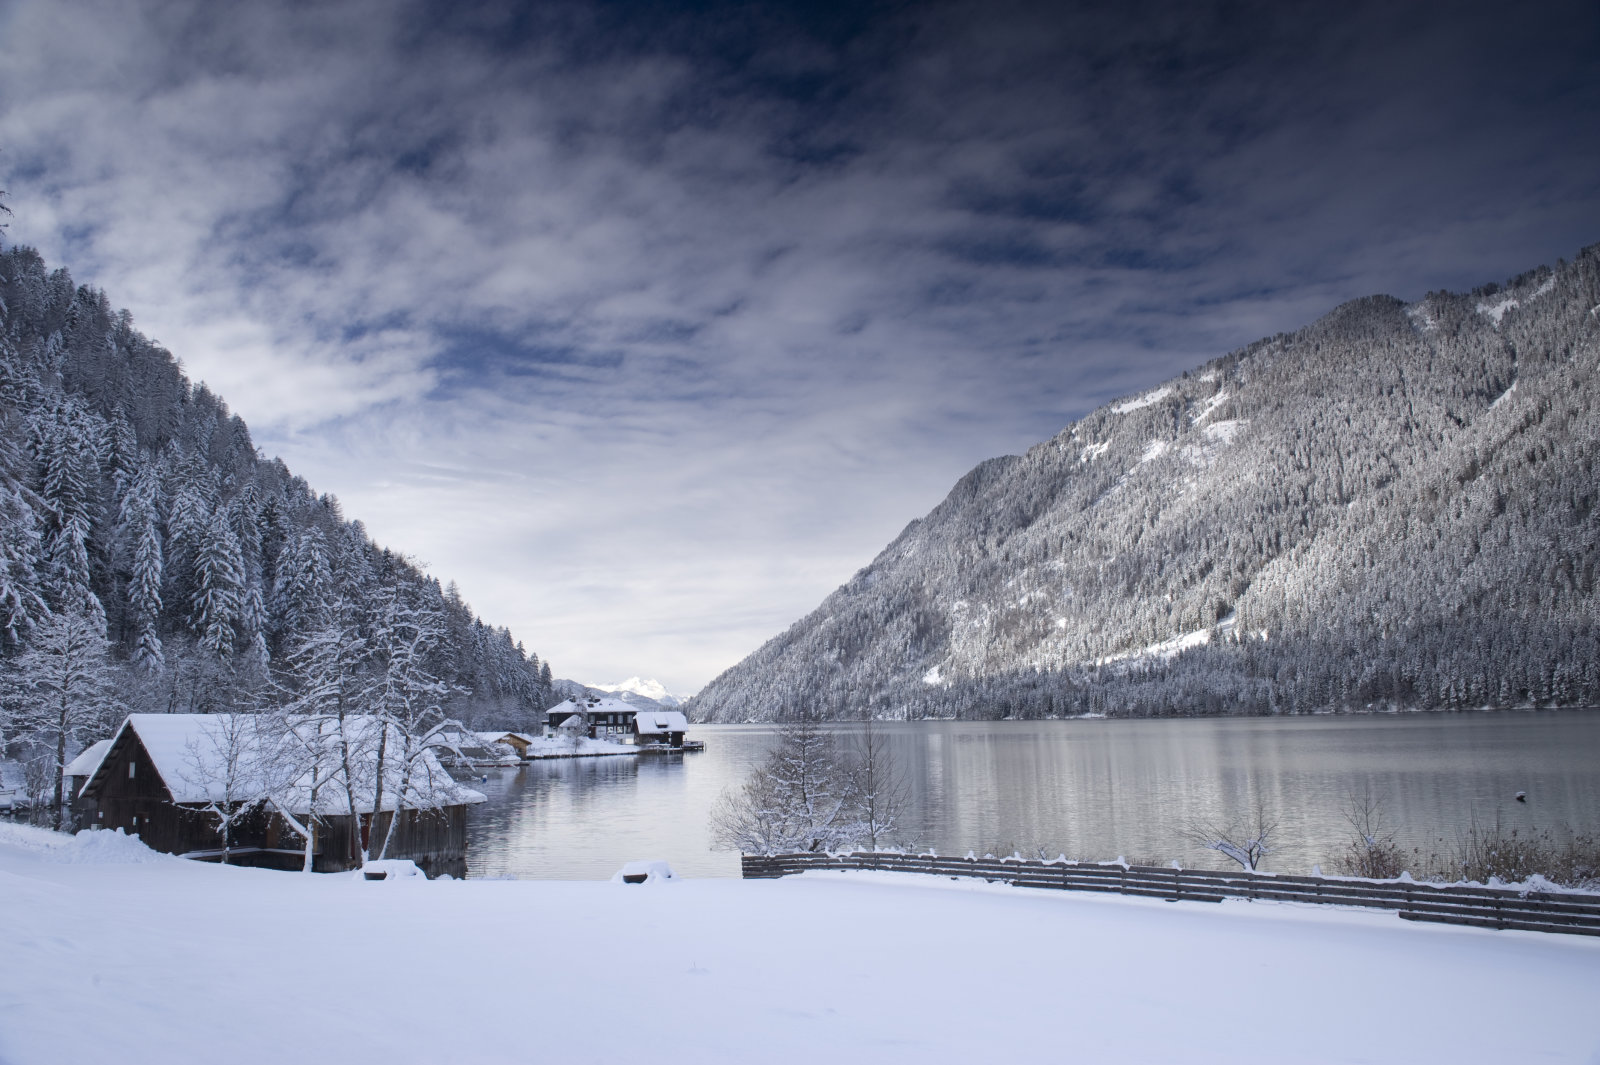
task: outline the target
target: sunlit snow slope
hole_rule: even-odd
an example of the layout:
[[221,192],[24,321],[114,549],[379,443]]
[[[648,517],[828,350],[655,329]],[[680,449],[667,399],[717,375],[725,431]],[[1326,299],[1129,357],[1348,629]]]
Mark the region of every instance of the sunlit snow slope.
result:
[[1595,590],[1600,469],[1600,245],[1567,262],[1465,295],[1435,293],[1412,305],[1385,296],[1353,300],[1301,331],[1260,341],[1143,393],[1105,405],[1024,454],[985,461],[819,608],[714,681],[688,705],[701,720],[769,719],[812,710],[836,717],[1283,712],[1374,706],[1459,706],[1600,703]]

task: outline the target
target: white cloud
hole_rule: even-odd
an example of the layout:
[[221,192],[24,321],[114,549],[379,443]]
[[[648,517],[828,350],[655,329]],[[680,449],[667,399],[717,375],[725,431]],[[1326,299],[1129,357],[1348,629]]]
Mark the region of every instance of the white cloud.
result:
[[[607,37],[606,8],[553,7],[529,42],[502,48],[490,7],[448,11],[481,27],[417,23],[426,7],[373,2],[300,6],[17,2],[0,12],[0,146],[17,238],[107,293],[246,419],[260,444],[345,504],[384,543],[417,556],[568,676],[659,676],[673,691],[692,690],[814,605],[982,457],[1026,447],[1100,401],[1139,392],[1238,343],[1307,321],[1342,299],[1469,268],[1479,281],[1501,269],[1483,249],[1440,266],[1507,217],[1472,213],[1473,190],[1411,195],[1408,185],[1450,166],[1383,146],[1397,173],[1372,196],[1352,199],[1330,150],[1368,159],[1388,125],[1416,119],[1403,96],[1369,124],[1297,120],[1249,67],[1206,74],[1209,96],[1172,83],[1165,49],[1214,47],[1203,21],[1138,27],[1150,63],[1100,63],[1093,42],[1123,40],[1129,25],[1044,25],[1024,6],[974,25],[957,9],[930,11],[904,49],[867,37],[846,47],[761,32],[745,68],[670,42]],[[1580,177],[1551,176],[1530,230],[1570,239]],[[851,96],[847,107],[781,88],[813,76]],[[1361,94],[1322,105],[1373,114]],[[1230,137],[1243,112],[1260,127]]]

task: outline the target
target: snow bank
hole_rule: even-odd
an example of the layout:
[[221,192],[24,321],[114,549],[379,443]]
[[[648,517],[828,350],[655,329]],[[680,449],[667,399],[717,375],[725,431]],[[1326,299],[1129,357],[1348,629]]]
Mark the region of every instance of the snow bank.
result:
[[1208,440],[1222,444],[1231,444],[1248,424],[1247,420],[1241,419],[1217,421],[1201,430]]
[[[537,881],[410,881],[404,890],[337,877],[227,868],[158,857],[151,864],[89,865],[40,860],[39,852],[83,845],[6,828],[0,840],[0,1061],[17,1065],[89,1060],[148,1065],[227,1060],[230,1065],[569,1062],[763,1063],[785,1065],[1031,1061],[1235,1063],[1251,1059],[1291,1065],[1363,1061],[1592,1063],[1600,1046],[1592,1005],[1600,999],[1600,943],[1583,937],[1411,925],[1390,914],[1263,902],[1178,903],[876,873],[814,873],[773,881],[675,880],[668,911],[652,907],[634,885]],[[584,993],[529,1007],[530,964]]]
[[[1133,650],[1121,652],[1094,660],[1093,666],[1121,665],[1132,666],[1145,662],[1167,662],[1185,650],[1208,645],[1214,637],[1225,639],[1233,638],[1236,627],[1236,613],[1232,612],[1218,620],[1214,626],[1177,635],[1164,641]],[[1255,637],[1264,639],[1266,634],[1262,632]]]
[[356,877],[365,881],[420,880],[426,879],[422,871],[411,859],[379,859],[365,862],[361,868],[354,873]]
[[1154,405],[1173,393],[1173,386],[1163,386],[1141,397],[1116,405],[1111,409],[1116,413],[1126,413]]
[[610,755],[633,755],[640,751],[636,746],[580,736],[576,743],[565,737],[535,737],[528,745],[525,757],[532,759]]
[[110,865],[123,864],[150,864],[183,861],[173,856],[151,850],[136,836],[125,835],[122,831],[86,831],[72,835],[21,825],[0,823],[0,847],[58,864]]
[[1206,419],[1231,397],[1227,390],[1220,390],[1207,401],[1204,406],[1190,418],[1192,423],[1197,424]]
[[611,882],[633,884],[660,883],[679,880],[668,862],[657,860],[642,860],[628,863],[611,878]]
[[1212,630],[1207,628],[1178,635],[1167,640],[1141,648],[1104,657],[1094,661],[1094,666],[1104,666],[1119,663],[1132,664],[1143,661],[1168,661],[1185,650],[1209,644],[1212,637]]
[[[1493,304],[1478,303],[1476,307],[1477,312],[1490,318],[1496,327],[1499,327],[1505,314],[1523,305],[1523,299],[1508,297]],[[1554,274],[1524,299],[1530,302],[1553,290],[1555,283]]]

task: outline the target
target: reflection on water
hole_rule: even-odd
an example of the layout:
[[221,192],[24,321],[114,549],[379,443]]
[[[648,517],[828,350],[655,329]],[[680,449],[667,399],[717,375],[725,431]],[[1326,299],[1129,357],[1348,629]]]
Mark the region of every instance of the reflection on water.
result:
[[[918,722],[881,725],[913,793],[904,828],[909,841],[945,853],[1019,848],[1096,859],[1125,855],[1137,861],[1220,867],[1227,861],[1183,839],[1186,822],[1227,820],[1249,814],[1258,798],[1278,824],[1277,842],[1264,868],[1304,873],[1315,863],[1330,864],[1350,833],[1340,810],[1352,792],[1381,798],[1406,848],[1447,849],[1473,821],[1522,828],[1564,825],[1600,830],[1600,711],[1561,712],[1042,722]],[[708,812],[722,789],[741,780],[772,743],[773,729],[763,726],[696,726],[694,736],[707,742],[705,753],[554,760],[488,773],[478,786],[491,800],[473,810],[468,857],[469,875],[577,879],[607,878],[629,860],[661,857],[689,876],[738,876],[738,855],[710,850]],[[839,726],[845,744],[857,726]]]

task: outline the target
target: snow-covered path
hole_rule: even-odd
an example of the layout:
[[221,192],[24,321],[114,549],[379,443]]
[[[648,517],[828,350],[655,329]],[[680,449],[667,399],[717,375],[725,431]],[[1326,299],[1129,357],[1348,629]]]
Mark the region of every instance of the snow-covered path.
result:
[[776,881],[693,880],[644,885],[550,882],[383,882],[210,867],[159,856],[104,832],[76,840],[0,825],[0,1063],[63,1063],[512,1062],[987,1062],[1015,1057],[1078,1062],[1600,1062],[1600,941],[1574,937],[1414,926],[1385,914],[1267,903],[1179,904],[869,874],[816,874]]

